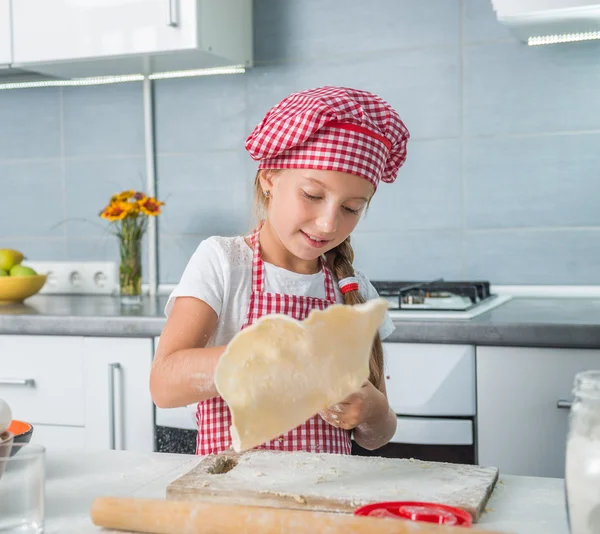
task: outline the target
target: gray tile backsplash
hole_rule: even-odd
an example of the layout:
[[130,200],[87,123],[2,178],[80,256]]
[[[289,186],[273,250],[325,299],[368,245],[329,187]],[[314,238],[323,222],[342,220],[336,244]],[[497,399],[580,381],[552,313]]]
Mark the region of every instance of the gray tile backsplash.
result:
[[394,184],[380,184],[378,192],[373,198],[368,211],[359,224],[357,231],[380,232],[388,232],[412,230],[460,229],[462,225],[461,146],[460,139],[447,139],[443,140],[417,140],[410,143],[410,156],[401,170],[402,174]]
[[157,173],[164,178],[160,181],[161,198],[167,203],[168,207],[160,217],[161,231],[171,235],[216,233],[220,235],[235,234],[248,225],[250,198],[250,178],[246,174],[243,152],[238,151],[200,151],[194,154],[170,155],[162,155],[159,160]]
[[143,156],[110,157],[68,158],[65,161],[64,178],[66,190],[66,210],[67,216],[66,229],[67,237],[99,237],[107,234],[109,226],[106,221],[100,219],[99,214],[114,193],[129,189],[144,190],[146,182],[145,160]]
[[262,0],[255,3],[255,31],[257,60],[264,62],[299,60],[312,60],[327,57],[345,56],[349,58],[402,48],[446,46],[450,44],[458,45],[460,37],[460,0],[377,0],[367,3],[362,0],[344,0],[342,9],[339,2],[324,2],[320,0],[306,0],[291,2],[282,2],[278,0]]
[[456,279],[462,277],[463,267],[463,260],[461,248],[462,237],[460,231],[435,230],[437,231],[405,231],[368,233],[356,232],[351,239],[355,253],[355,265],[374,280],[402,279],[406,280],[437,279],[443,277],[447,279]]
[[571,43],[565,46],[531,47],[517,41],[488,43],[464,47],[463,51],[464,63],[464,132],[467,136],[525,134],[599,129],[600,91],[600,64],[599,58],[600,48],[598,41]]
[[[485,278],[493,280],[498,284],[542,284],[557,285],[569,283],[598,285],[598,267],[600,263],[600,248],[595,245],[600,238],[600,229],[557,229],[547,228],[516,232],[512,230],[467,232],[464,246],[466,266],[466,276],[473,278]],[[514,273],[519,273],[517,279]]]
[[37,89],[3,91],[0,97],[0,161],[45,158],[59,158],[61,154],[61,90],[57,88],[41,88]]
[[61,161],[57,159],[51,160],[37,160],[0,161],[0,194],[2,198],[0,205],[0,240],[5,236],[22,238],[31,237],[39,238],[50,237],[65,237],[64,221],[65,207],[64,183],[61,170]]
[[143,106],[141,82],[100,86],[78,87],[64,87],[62,98],[64,157],[89,157],[96,158],[104,156],[127,155],[144,155]]
[[591,199],[600,199],[600,133],[584,135],[573,134],[548,136],[469,139],[464,142],[465,215],[467,229],[534,227],[538,228],[598,226],[600,215],[597,204]]
[[[233,235],[249,229],[255,165],[244,150],[243,141],[267,110],[290,92],[327,84],[354,86],[376,92],[396,107],[412,134],[407,162],[394,185],[383,184],[353,238],[357,266],[373,279],[484,278],[498,284],[600,284],[600,217],[597,207],[600,190],[600,42],[531,48],[515,40],[496,20],[490,0],[346,0],[341,11],[337,2],[254,0],[255,66],[245,74],[155,81],[156,156],[159,197],[167,203],[159,222],[159,275],[162,283],[176,283],[199,242],[211,234]],[[0,246],[18,248],[35,260],[117,260],[117,242],[98,213],[113,192],[145,186],[142,86],[137,82],[117,85],[0,91]]]
[[156,150],[159,154],[170,153],[196,153],[200,151],[219,150],[243,150],[243,143],[247,135],[246,114],[246,80],[241,76],[211,76],[207,77],[170,80],[164,80],[155,83]]

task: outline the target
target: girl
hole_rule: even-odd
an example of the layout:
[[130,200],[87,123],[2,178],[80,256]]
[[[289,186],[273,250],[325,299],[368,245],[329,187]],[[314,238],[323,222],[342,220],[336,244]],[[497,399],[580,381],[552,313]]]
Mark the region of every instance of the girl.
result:
[[[154,403],[160,407],[176,407],[197,403],[197,454],[217,454],[230,447],[230,411],[216,390],[213,379],[215,368],[228,342],[240,330],[268,313],[283,313],[302,321],[314,309],[323,309],[335,303],[355,304],[378,296],[376,290],[361,273],[352,269],[353,253],[349,237],[381,181],[392,183],[405,160],[409,133],[395,111],[382,99],[366,91],[328,86],[292,94],[270,110],[246,140],[246,148],[259,165],[255,183],[255,202],[259,223],[250,237],[211,237],[201,242],[169,299],[165,311],[168,318],[153,364],[150,385]],[[383,357],[381,341],[395,329],[388,316],[374,344],[370,362],[370,378],[359,391],[282,436],[258,448],[351,454],[351,430],[358,445],[373,451],[387,443],[395,432],[396,418],[388,404],[383,376]]]

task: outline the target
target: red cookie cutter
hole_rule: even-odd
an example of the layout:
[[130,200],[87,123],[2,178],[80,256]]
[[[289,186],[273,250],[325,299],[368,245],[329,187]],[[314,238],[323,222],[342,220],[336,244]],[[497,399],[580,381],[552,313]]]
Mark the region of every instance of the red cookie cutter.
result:
[[421,502],[380,502],[362,506],[354,511],[354,515],[375,517],[405,519],[415,521],[426,522],[449,526],[455,526],[470,527],[472,524],[472,516],[467,512],[458,508],[435,503]]

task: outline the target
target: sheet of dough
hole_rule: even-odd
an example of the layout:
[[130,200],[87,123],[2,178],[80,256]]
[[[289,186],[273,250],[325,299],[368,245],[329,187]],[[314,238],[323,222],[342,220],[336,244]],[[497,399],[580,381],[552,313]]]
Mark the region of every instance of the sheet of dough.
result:
[[231,409],[232,423],[230,430],[234,450],[239,452],[253,448],[288,432],[322,410],[339,402],[358,390],[369,377],[369,360],[373,341],[378,330],[384,321],[388,306],[384,299],[376,299],[354,306],[335,304],[324,310],[313,310],[303,322],[284,315],[273,314],[265,316],[249,327],[241,331],[232,339],[220,360],[215,373],[216,389]]

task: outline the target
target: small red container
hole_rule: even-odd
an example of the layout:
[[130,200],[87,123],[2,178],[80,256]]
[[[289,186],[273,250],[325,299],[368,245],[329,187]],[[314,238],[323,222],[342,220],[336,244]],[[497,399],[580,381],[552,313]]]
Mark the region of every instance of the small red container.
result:
[[354,515],[363,516],[393,518],[432,523],[449,526],[471,527],[472,523],[472,518],[469,513],[461,509],[435,503],[421,502],[409,502],[400,501],[396,502],[382,502],[366,505],[359,508],[354,511]]

